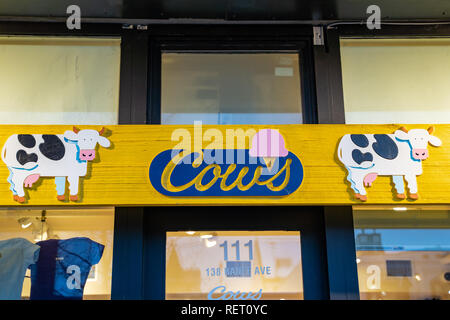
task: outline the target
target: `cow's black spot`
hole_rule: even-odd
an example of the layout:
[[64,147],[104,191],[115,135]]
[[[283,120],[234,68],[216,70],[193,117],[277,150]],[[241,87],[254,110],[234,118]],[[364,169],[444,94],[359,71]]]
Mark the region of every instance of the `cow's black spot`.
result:
[[24,147],[28,148],[32,148],[36,145],[36,141],[34,137],[32,135],[28,134],[19,134],[18,136],[18,140]]
[[357,149],[354,149],[352,152],[352,157],[354,161],[358,164],[360,164],[365,161],[373,161],[373,156],[370,152],[364,153]]
[[386,159],[391,160],[396,158],[398,154],[398,148],[396,144],[388,135],[384,134],[375,134],[374,137],[376,141],[372,145],[373,150],[381,157]]
[[42,135],[44,142],[39,145],[39,149],[44,156],[50,159],[55,161],[59,160],[63,158],[65,154],[65,149],[64,145],[60,139],[55,135]]
[[16,158],[18,162],[22,165],[24,165],[29,162],[37,162],[38,160],[38,156],[34,153],[29,154],[25,151],[23,150],[19,150],[16,154]]
[[361,134],[352,134],[351,137],[352,142],[359,147],[364,148],[368,146],[369,144],[368,138],[365,135]]

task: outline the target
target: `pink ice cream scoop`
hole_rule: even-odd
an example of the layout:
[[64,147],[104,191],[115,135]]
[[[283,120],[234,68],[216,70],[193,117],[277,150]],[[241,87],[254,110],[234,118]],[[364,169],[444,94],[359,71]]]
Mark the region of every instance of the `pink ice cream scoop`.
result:
[[288,155],[288,151],[285,146],[285,142],[283,137],[277,130],[271,129],[262,129],[255,134],[252,139],[251,148],[249,152],[250,156],[255,157],[263,157],[264,160],[269,170],[271,170],[275,161],[275,158],[280,157],[284,157]]

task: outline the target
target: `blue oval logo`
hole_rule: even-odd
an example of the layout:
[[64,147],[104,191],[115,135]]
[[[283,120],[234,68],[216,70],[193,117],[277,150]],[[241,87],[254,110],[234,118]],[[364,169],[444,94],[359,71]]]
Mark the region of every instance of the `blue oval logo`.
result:
[[188,152],[181,150],[174,150],[170,149],[160,153],[152,160],[149,170],[149,177],[152,185],[160,193],[169,196],[285,196],[297,191],[303,180],[303,167],[299,158],[291,152],[284,156],[267,159],[251,156],[248,149],[204,149],[200,152]]

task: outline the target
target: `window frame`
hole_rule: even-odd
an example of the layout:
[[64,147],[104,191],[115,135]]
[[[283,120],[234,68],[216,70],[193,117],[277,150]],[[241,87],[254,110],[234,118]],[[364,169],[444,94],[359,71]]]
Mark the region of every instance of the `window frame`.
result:
[[136,53],[138,46],[140,51],[147,58],[147,49],[140,41],[143,36],[146,40],[147,32],[134,32],[134,30],[123,29],[121,24],[109,23],[83,23],[81,29],[77,29],[69,30],[65,23],[33,22],[0,22],[0,35],[5,36],[39,36],[43,37],[47,36],[56,37],[116,37],[121,39],[120,52],[119,91],[118,116],[118,124],[138,122],[142,113],[141,109],[146,108],[146,99],[139,99],[139,86],[133,90],[132,85],[138,79],[143,81],[146,88],[147,70],[142,74],[135,67],[140,67],[141,63]]
[[[323,209],[322,207],[304,207],[292,206],[278,207],[274,206],[264,207],[251,207],[249,211],[245,206],[236,207],[230,206],[213,207],[209,206],[199,207],[148,207],[142,210],[142,223],[143,255],[140,266],[143,273],[140,285],[141,299],[160,300],[165,300],[166,256],[166,232],[191,230],[200,231],[273,231],[281,230],[292,231],[300,231],[300,235],[303,287],[304,300],[326,300],[330,298],[328,280],[327,257]],[[127,259],[130,264],[132,259]]]
[[[415,38],[450,37],[450,25],[446,24],[434,25],[391,25],[383,25],[381,29],[376,29],[370,30],[364,25],[347,24],[349,25],[343,25],[335,26],[327,32],[332,35],[334,46],[335,55],[339,56],[339,60],[334,62],[335,66],[341,68],[340,47],[339,42],[341,38],[378,39],[376,38]],[[343,99],[342,74],[342,70],[338,69],[340,73],[339,77],[341,82],[340,90],[340,94],[342,98],[342,106],[338,106],[342,114],[340,123],[345,123],[345,111]]]
[[[116,120],[114,124],[104,124],[107,125],[116,125],[120,123],[121,119],[121,110],[128,109],[128,106],[122,106],[121,98],[122,96],[122,75],[124,71],[122,65],[127,60],[128,56],[123,54],[124,46],[123,41],[125,35],[113,26],[109,25],[105,26],[97,25],[92,25],[87,32],[82,32],[78,31],[74,32],[70,32],[67,28],[63,31],[59,26],[43,23],[32,23],[28,24],[22,23],[15,23],[9,24],[0,22],[0,37],[15,37],[66,38],[98,38],[103,40],[108,39],[120,41],[119,62],[118,74],[119,86],[117,89],[118,98],[114,104],[117,107],[116,112]],[[40,123],[40,125],[66,125],[61,123],[53,124]],[[93,124],[78,124],[81,126]],[[38,123],[28,124],[29,125],[38,125]],[[9,125],[7,123],[3,125]]]
[[297,53],[299,57],[300,90],[302,103],[302,114],[303,124],[313,124],[318,122],[316,100],[312,45],[310,39],[305,37],[288,37],[284,38],[276,37],[251,36],[243,37],[236,37],[214,36],[210,37],[198,36],[188,36],[186,37],[156,37],[150,40],[150,50],[148,68],[149,80],[147,120],[147,124],[161,124],[161,57],[164,52],[195,53]]

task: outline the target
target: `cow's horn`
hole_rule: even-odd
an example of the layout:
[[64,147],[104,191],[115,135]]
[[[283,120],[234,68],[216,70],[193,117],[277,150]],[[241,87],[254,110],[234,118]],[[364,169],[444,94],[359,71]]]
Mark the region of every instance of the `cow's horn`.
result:
[[430,135],[433,133],[435,128],[433,127],[435,126],[430,126],[427,130]]
[[99,132],[99,135],[102,135],[104,133],[105,129],[103,126],[102,128]]
[[76,134],[77,133],[81,130],[80,129],[74,126],[73,125],[73,130]]
[[408,133],[408,130],[403,126],[398,129],[404,132],[407,133]]

